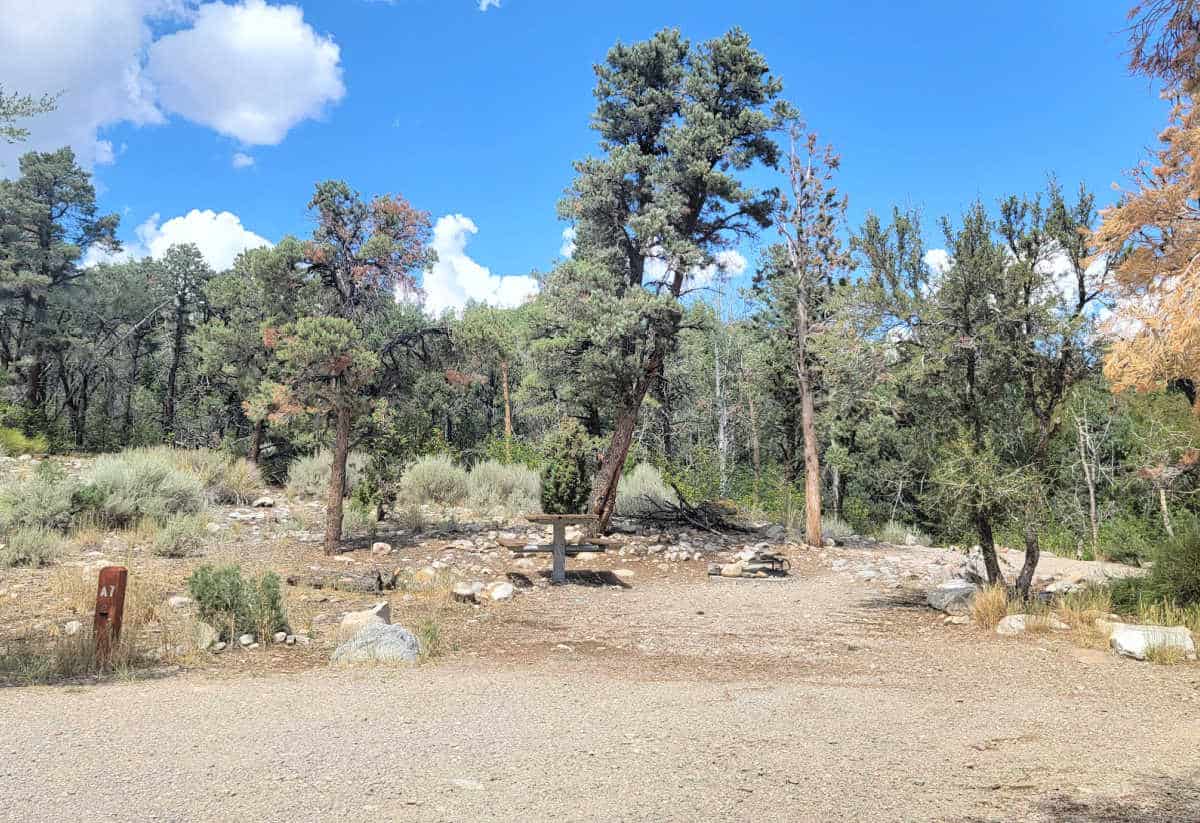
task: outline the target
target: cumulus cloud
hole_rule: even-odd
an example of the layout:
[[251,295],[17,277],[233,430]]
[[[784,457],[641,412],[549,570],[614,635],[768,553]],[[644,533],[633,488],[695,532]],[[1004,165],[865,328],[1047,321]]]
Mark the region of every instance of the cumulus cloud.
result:
[[147,73],[157,88],[159,102],[166,109],[248,144],[277,145],[291,128],[303,120],[320,116],[326,106],[344,97],[339,48],[330,37],[322,36],[304,21],[303,12],[298,6],[269,6],[262,0],[246,0],[242,4],[210,3],[200,6],[192,27],[160,38],[150,46]]
[[[31,132],[29,141],[17,144],[0,143],[0,176],[14,176],[19,155],[30,150],[48,151],[71,145],[83,167],[113,162],[119,153],[100,135],[104,128],[120,123],[141,125],[162,124],[170,111],[248,144],[277,144],[299,121],[319,115],[344,95],[338,45],[311,29],[297,5],[268,6],[263,0],[248,0],[235,4],[181,0],[41,0],[31,7],[29,0],[0,0],[0,73],[6,94],[58,94],[56,110],[21,122]],[[155,40],[155,33],[165,24],[181,29]]]
[[[703,267],[697,267],[688,272],[686,286],[692,288],[708,286],[720,275],[727,277],[743,274],[748,269],[748,261],[738,250],[722,250],[715,255],[713,262]],[[647,258],[645,265],[645,280],[647,284],[665,282],[668,274],[667,261],[661,257],[652,256]]]
[[235,152],[231,161],[233,168],[238,169],[247,168],[254,165],[256,161],[254,157],[242,152]]
[[937,248],[939,249],[930,249],[926,251],[923,257],[923,261],[929,268],[934,275],[939,276],[943,275],[949,270],[951,263],[951,258],[949,252],[945,249]]
[[432,246],[438,258],[432,269],[424,275],[423,285],[425,309],[436,316],[447,309],[461,309],[470,299],[506,308],[520,305],[539,291],[536,279],[530,276],[497,276],[471,258],[466,251],[470,236],[478,233],[478,227],[469,217],[459,214],[441,216],[435,224]]
[[570,258],[574,255],[576,248],[577,230],[573,227],[568,227],[563,230],[562,235],[562,244],[560,248],[560,256],[566,258]]
[[479,0],[479,10],[482,12],[486,12],[492,8],[501,8],[501,0]]
[[85,167],[112,160],[111,144],[97,139],[98,129],[119,122],[145,124],[162,122],[163,116],[154,103],[152,88],[143,72],[140,55],[153,36],[147,21],[173,13],[173,6],[160,0],[41,0],[33,6],[26,0],[0,0],[0,71],[5,93],[60,94],[55,111],[21,121],[31,132],[29,141],[16,144],[0,143],[0,175],[9,176],[17,174],[17,157],[29,150],[51,151],[70,144]]
[[248,249],[272,245],[267,239],[245,228],[239,217],[227,211],[195,210],[160,223],[160,215],[155,214],[134,229],[137,240],[125,244],[121,252],[111,253],[92,246],[82,260],[84,267],[109,262],[120,262],[147,257],[162,258],[172,245],[190,243],[196,245],[210,266],[218,272],[231,267],[238,254]]

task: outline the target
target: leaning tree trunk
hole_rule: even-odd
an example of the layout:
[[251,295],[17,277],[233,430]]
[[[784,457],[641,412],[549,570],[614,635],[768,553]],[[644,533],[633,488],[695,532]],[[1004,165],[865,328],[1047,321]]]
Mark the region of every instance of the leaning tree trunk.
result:
[[599,533],[606,533],[609,529],[615,507],[618,487],[623,467],[630,448],[637,425],[638,413],[650,386],[657,379],[665,357],[655,348],[626,403],[619,412],[608,450],[594,479],[589,504],[589,511],[599,519],[598,528]]
[[1037,530],[1031,518],[1027,518],[1024,535],[1025,543],[1025,556],[1023,565],[1016,582],[1016,591],[1019,598],[1023,601],[1028,599],[1033,577],[1040,558],[1040,548]]
[[351,415],[349,406],[339,405],[336,412],[336,430],[327,503],[326,522],[324,541],[324,550],[327,555],[338,554],[342,535],[343,506],[346,478],[346,466],[350,443]]
[[991,521],[987,513],[981,509],[976,508],[975,515],[975,522],[989,584],[1003,585],[1005,581],[999,565]]

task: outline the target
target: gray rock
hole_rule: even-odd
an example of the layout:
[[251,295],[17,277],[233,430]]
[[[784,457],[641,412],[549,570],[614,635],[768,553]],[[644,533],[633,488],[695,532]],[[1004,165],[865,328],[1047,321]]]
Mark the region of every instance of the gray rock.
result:
[[456,601],[464,603],[475,603],[477,598],[477,593],[474,587],[471,583],[459,582],[454,584],[451,592],[452,598]]
[[275,506],[275,502],[272,498],[264,496],[257,499],[251,504],[251,508],[270,508]]
[[997,624],[996,633],[1005,636],[1013,636],[1021,634],[1033,628],[1047,628],[1054,631],[1068,631],[1071,627],[1053,614],[1043,616],[1020,614],[1006,616]]
[[1183,626],[1169,627],[1146,625],[1114,624],[1114,629],[1110,638],[1110,643],[1113,649],[1118,655],[1144,661],[1152,649],[1177,649],[1187,660],[1192,661],[1197,659],[1195,643],[1190,630]]
[[287,632],[282,631],[276,632],[273,636],[273,642],[278,644],[286,642],[288,636]]
[[928,591],[927,596],[927,604],[937,610],[950,614],[962,614],[968,611],[976,591],[976,586],[968,581],[957,579],[948,581]]
[[243,647],[248,647],[252,646],[255,642],[254,635],[246,633],[240,636],[239,639],[239,644]]
[[189,597],[182,595],[174,595],[168,598],[167,603],[172,609],[184,609],[192,605],[194,601]]
[[487,592],[488,597],[494,601],[504,601],[511,600],[515,594],[515,587],[510,582],[501,582],[492,584],[488,587]]
[[412,633],[400,626],[375,623],[366,626],[351,639],[338,646],[331,657],[331,663],[338,664],[415,662],[418,658],[420,651],[419,641]]
[[77,620],[71,620],[64,624],[63,629],[64,633],[68,636],[73,636],[79,634],[82,629],[82,623]]
[[196,621],[193,625],[192,638],[195,644],[196,649],[200,651],[206,650],[218,643],[219,637],[217,632],[212,626],[205,622],[201,621]]
[[374,542],[371,548],[371,553],[377,555],[389,555],[392,551],[392,546],[385,542]]
[[771,541],[781,542],[785,540],[787,536],[787,530],[782,524],[771,524],[759,530],[761,535],[765,538]]
[[211,650],[215,653],[219,653],[225,649],[227,645],[224,641],[220,641],[212,645]]

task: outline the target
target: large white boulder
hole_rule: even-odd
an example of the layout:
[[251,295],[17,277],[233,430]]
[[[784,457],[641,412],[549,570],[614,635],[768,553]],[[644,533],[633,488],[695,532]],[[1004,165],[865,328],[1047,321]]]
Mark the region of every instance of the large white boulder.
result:
[[390,606],[385,600],[368,609],[346,613],[342,619],[337,632],[339,642],[347,641],[354,637],[365,627],[371,625],[390,625]]
[[968,611],[977,589],[973,583],[960,579],[948,580],[927,592],[927,604],[937,610],[952,614],[961,614]]
[[1114,651],[1119,655],[1145,661],[1152,649],[1178,649],[1187,660],[1196,661],[1196,647],[1190,630],[1183,626],[1167,627],[1147,625],[1113,624],[1113,630],[1109,640]]

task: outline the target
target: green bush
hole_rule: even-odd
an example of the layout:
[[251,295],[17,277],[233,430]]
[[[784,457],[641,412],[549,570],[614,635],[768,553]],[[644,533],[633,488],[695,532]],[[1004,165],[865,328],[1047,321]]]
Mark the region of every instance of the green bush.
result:
[[205,564],[197,568],[188,579],[188,590],[197,605],[198,617],[215,628],[222,639],[228,641],[242,633],[253,633],[263,642],[274,633],[287,629],[287,619],[282,600],[279,576],[272,571],[255,578],[244,578],[238,565],[214,566]]
[[18,429],[6,427],[0,427],[0,454],[7,456],[17,456],[29,454],[45,454],[49,449],[48,439],[43,435],[26,436]]
[[507,444],[503,437],[491,436],[485,442],[482,448],[482,454],[486,461],[492,461],[506,465],[520,464],[536,472],[542,464],[542,456],[536,444],[520,437],[513,437],[511,441]]
[[65,531],[70,528],[75,508],[74,497],[78,489],[78,484],[68,478],[61,470],[47,462],[40,465],[32,478],[22,481],[10,481],[0,488],[0,531],[5,533],[22,528],[39,528]]
[[343,531],[347,534],[365,533],[370,536],[374,535],[378,524],[375,508],[372,504],[353,498],[344,506],[343,517]]
[[180,467],[169,449],[130,449],[119,454],[103,456],[97,459],[85,482],[76,495],[76,501],[81,507],[92,509],[103,522],[110,526],[123,527],[134,525],[146,517],[162,525],[175,515],[199,513],[204,508],[206,495],[202,482],[196,475]]
[[875,531],[874,536],[878,541],[901,545],[906,545],[910,543],[917,545],[928,546],[932,544],[930,536],[918,528],[893,521],[889,521]]
[[[332,453],[326,449],[315,454],[298,458],[289,466],[286,490],[290,496],[323,499],[328,495],[332,460]],[[346,470],[347,475],[346,492],[348,497],[362,480],[369,460],[367,456],[352,451],[348,456]]]
[[582,513],[587,504],[591,489],[591,461],[589,457],[590,450],[586,434],[578,421],[567,417],[547,438],[543,450],[546,456],[546,463],[543,469],[541,498],[543,511],[550,514],[573,514]]
[[1129,512],[1120,512],[1101,521],[1099,528],[1099,555],[1116,562],[1138,565],[1154,556],[1156,547],[1166,538],[1160,523],[1145,517]]
[[207,541],[207,519],[201,515],[177,515],[170,518],[159,528],[152,545],[154,554],[165,557],[179,558],[200,553]]
[[32,566],[37,567],[49,565],[64,549],[66,541],[60,533],[40,526],[26,526],[14,530],[5,536],[3,545],[0,549],[0,567]]
[[541,482],[537,473],[524,465],[515,463],[506,465],[492,459],[476,465],[468,476],[468,499],[470,506],[481,511],[500,507],[509,512],[531,512],[540,511]]
[[182,469],[196,476],[200,481],[210,501],[217,503],[243,505],[252,501],[263,488],[264,482],[258,467],[251,461],[215,450],[205,449],[176,450],[162,447],[161,451],[167,455]]
[[1190,524],[1184,528],[1178,530],[1175,538],[1162,542],[1153,553],[1154,563],[1148,574],[1114,581],[1112,587],[1114,604],[1124,609],[1129,609],[1138,606],[1144,608],[1147,603],[1164,602],[1185,607],[1200,604],[1200,528]]
[[463,469],[455,465],[451,458],[445,455],[431,455],[418,459],[401,477],[399,495],[401,499],[413,504],[432,503],[442,505],[455,505],[464,501],[468,493],[468,475]]
[[632,471],[620,479],[615,509],[615,514],[622,517],[638,517],[649,514],[669,504],[678,504],[678,498],[674,491],[668,487],[658,469],[647,463],[640,463],[634,467]]
[[843,539],[851,536],[856,533],[854,528],[843,520],[833,515],[826,515],[822,517],[822,534],[824,538],[837,539]]

